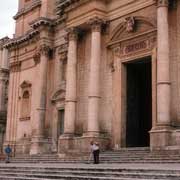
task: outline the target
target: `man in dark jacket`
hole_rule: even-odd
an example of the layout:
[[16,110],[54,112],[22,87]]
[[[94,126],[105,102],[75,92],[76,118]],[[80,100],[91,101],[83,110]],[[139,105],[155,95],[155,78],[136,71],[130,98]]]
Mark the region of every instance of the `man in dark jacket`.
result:
[[6,163],[10,163],[10,155],[12,151],[9,145],[9,143],[5,149],[6,157]]

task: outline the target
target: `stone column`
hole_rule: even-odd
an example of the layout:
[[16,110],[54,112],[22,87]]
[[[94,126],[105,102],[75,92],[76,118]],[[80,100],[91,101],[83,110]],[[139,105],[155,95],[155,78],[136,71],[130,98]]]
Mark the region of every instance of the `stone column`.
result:
[[168,17],[168,0],[158,0],[157,17],[157,28],[158,32],[157,37],[158,42],[157,49],[157,125],[160,126],[169,126],[170,124],[170,71],[169,67],[170,62],[169,57],[169,38]]
[[67,136],[73,136],[75,131],[75,127],[76,111],[76,75],[77,57],[77,30],[73,28],[69,32],[69,39],[68,54],[67,67],[66,94],[65,116],[64,129],[64,135]]
[[47,71],[48,59],[49,51],[50,49],[48,45],[44,44],[40,46],[40,64],[39,75],[37,87],[38,89],[37,102],[37,106],[35,118],[36,124],[33,130],[32,139],[31,149],[30,154],[34,154],[43,153],[41,152],[46,150],[45,149],[43,150],[42,146],[44,139],[45,118],[46,108],[46,102],[47,84]]
[[99,134],[99,110],[100,90],[100,71],[101,51],[101,30],[102,20],[95,18],[90,21],[91,28],[92,28],[91,47],[91,55],[90,66],[89,83],[89,87],[88,106],[88,125],[87,127],[88,135],[93,136],[98,136]]
[[157,119],[155,127],[154,126],[150,132],[150,144],[151,150],[162,149],[164,149],[171,144],[171,133],[170,122],[171,124],[170,115],[170,72],[169,45],[169,38],[168,17],[168,0],[157,0],[158,4],[157,13],[157,63]]

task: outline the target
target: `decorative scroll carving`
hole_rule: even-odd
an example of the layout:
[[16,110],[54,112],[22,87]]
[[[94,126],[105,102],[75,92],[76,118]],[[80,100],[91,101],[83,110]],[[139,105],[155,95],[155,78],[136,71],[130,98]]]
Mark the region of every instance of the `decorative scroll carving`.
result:
[[158,5],[159,7],[162,6],[166,6],[166,8],[169,4],[169,0],[157,0]]
[[77,40],[78,36],[78,29],[74,27],[72,28],[67,29],[69,41],[72,41]]
[[50,48],[48,45],[44,44],[42,44],[39,49],[40,54],[45,56],[49,56]]
[[91,24],[92,31],[95,32],[101,32],[101,28],[103,24],[105,24],[106,21],[102,19],[98,18],[100,17],[95,17],[91,19],[90,19],[88,23],[90,26]]
[[126,31],[129,33],[134,31],[135,25],[135,18],[133,17],[128,17],[126,18],[125,19],[126,27]]
[[19,61],[14,61],[16,62],[11,62],[10,65],[10,72],[19,72],[21,69],[21,62]]
[[33,56],[33,58],[36,66],[39,62],[40,64],[40,59],[41,55],[48,56],[49,57],[50,56],[50,52],[51,50],[49,46],[45,44],[42,44],[40,47],[36,48],[35,52]]

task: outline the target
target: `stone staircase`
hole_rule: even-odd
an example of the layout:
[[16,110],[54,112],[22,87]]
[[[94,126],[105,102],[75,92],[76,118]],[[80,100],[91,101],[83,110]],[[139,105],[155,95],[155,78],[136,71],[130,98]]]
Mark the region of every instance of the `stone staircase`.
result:
[[157,169],[157,167],[151,166],[145,169],[143,166],[137,167],[137,165],[132,165],[137,168],[119,167],[117,164],[113,166],[111,165],[107,166],[103,166],[95,165],[97,166],[87,165],[82,164],[76,166],[72,164],[66,165],[63,164],[54,166],[49,165],[45,166],[42,164],[38,164],[38,166],[33,164],[30,166],[26,164],[19,166],[15,164],[10,164],[2,166],[2,163],[0,166],[0,179],[3,180],[60,180],[155,180],[153,179],[162,180],[180,180],[180,169],[169,169],[161,168]]
[[[180,163],[180,152],[170,151],[162,151],[150,152],[149,148],[127,148],[115,151],[110,151],[102,152],[100,155],[100,162],[103,163],[154,163]],[[26,155],[17,156],[11,160],[14,163],[88,163],[88,156],[80,155],[80,154],[75,156],[63,157],[60,158],[57,154],[45,154],[43,155],[30,156]]]
[[0,180],[155,180],[180,180],[180,153],[178,152],[162,151],[150,152],[149,148],[128,148],[115,151],[107,151],[101,153],[100,161],[101,163],[97,165],[87,163],[88,156],[78,156],[60,157],[56,154],[47,154],[32,156],[17,156],[11,160],[11,163],[7,164],[1,161],[0,166]]

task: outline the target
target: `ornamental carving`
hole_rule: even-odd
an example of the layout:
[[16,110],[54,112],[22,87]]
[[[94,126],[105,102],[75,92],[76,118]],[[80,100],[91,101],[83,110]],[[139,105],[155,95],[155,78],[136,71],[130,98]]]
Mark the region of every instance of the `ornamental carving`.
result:
[[114,47],[111,48],[113,48],[113,52],[114,56],[118,57],[119,58],[124,58],[133,56],[137,56],[139,54],[150,52],[154,47],[156,43],[156,37],[155,33],[151,33],[149,37],[144,36],[132,39],[130,41],[126,41],[122,42],[118,45]]
[[59,46],[58,51],[59,56],[60,54],[60,60],[64,61],[65,60],[67,59],[68,46],[67,42],[66,44],[61,44],[63,45]]
[[40,52],[38,51],[36,51],[33,57],[35,64],[36,66],[40,61]]
[[68,35],[68,37],[69,41],[73,41],[77,40],[78,36],[78,29],[74,27],[72,28],[67,29]]
[[48,45],[44,44],[42,44],[39,49],[40,54],[45,56],[49,56],[50,48]]
[[88,23],[90,26],[91,24],[91,28],[93,32],[101,32],[101,29],[102,25],[106,23],[106,21],[98,17],[93,17],[95,18],[90,19]]
[[125,19],[126,27],[126,31],[129,33],[134,31],[135,27],[135,18],[133,17],[128,17],[126,18]]
[[29,88],[33,85],[28,81],[23,81],[20,86],[23,90],[25,88]]
[[169,4],[169,0],[157,0],[158,6],[166,6],[166,8]]
[[[135,37],[141,36],[148,33],[153,32],[151,33],[156,33],[157,29],[157,22],[153,19],[147,17],[138,16],[134,17],[126,18],[126,21],[119,22],[121,23],[115,28],[111,34],[108,44],[108,47],[111,47],[116,44],[126,40],[127,39],[131,39]],[[133,32],[134,33],[129,33],[129,32]]]
[[53,94],[51,98],[51,102],[54,103],[61,101],[65,101],[65,90],[60,88],[61,89],[56,90]]

